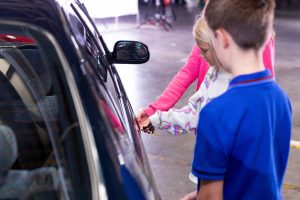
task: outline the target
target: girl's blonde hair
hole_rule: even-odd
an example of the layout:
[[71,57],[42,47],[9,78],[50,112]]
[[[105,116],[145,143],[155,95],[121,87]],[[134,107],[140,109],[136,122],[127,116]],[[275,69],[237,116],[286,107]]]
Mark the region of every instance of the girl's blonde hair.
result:
[[208,34],[208,27],[206,22],[204,18],[203,17],[199,17],[196,21],[193,28],[193,35],[195,39],[198,46],[199,46],[199,43],[206,43],[210,45],[211,41]]
[[212,56],[212,57],[217,65],[217,66],[214,67],[222,67],[220,62],[218,58],[212,45],[212,41],[211,38],[213,37],[212,32],[209,28],[205,19],[203,18],[205,17],[201,17],[196,20],[196,21],[193,28],[193,35],[195,39],[198,46],[200,45],[198,44],[204,43],[208,45],[209,46],[209,50]]

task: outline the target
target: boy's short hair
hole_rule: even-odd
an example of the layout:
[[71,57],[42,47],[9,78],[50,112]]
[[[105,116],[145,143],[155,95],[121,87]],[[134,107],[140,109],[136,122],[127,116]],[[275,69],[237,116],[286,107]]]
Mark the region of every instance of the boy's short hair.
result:
[[231,36],[236,43],[243,49],[249,49],[253,48],[257,50],[262,47],[270,33],[273,25],[274,12],[275,4],[275,0],[210,0],[206,8],[205,15],[209,27],[214,31],[220,28],[225,29]]

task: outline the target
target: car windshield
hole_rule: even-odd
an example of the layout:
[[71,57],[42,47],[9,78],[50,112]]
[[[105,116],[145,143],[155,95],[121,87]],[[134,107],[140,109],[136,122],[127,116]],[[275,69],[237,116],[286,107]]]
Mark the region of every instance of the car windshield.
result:
[[29,199],[33,198],[44,199],[91,199],[90,176],[83,148],[79,125],[72,98],[66,85],[59,57],[51,41],[36,29],[32,30],[19,26],[10,25],[6,24],[0,24],[0,151],[0,199]]

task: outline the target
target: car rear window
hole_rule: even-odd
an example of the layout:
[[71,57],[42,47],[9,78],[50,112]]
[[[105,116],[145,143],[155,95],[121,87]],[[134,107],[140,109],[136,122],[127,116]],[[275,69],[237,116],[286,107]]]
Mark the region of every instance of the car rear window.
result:
[[50,41],[40,33],[30,31],[26,28],[7,24],[0,24],[0,144],[4,144],[0,148],[0,199],[61,199],[90,199],[91,190],[88,171],[81,138],[78,120],[74,111],[74,104],[64,80],[64,74],[62,73],[60,60]]

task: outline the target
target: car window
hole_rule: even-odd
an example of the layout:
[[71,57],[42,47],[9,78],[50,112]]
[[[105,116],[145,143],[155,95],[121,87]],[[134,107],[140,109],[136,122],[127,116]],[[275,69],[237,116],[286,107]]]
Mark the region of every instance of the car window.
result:
[[15,142],[10,142],[8,148],[0,150],[1,161],[7,162],[5,173],[1,171],[0,178],[0,199],[69,199],[91,199],[91,192],[90,177],[76,112],[62,69],[60,60],[51,42],[36,29],[32,32],[28,27],[0,24],[0,137],[15,138]]
[[85,25],[87,30],[93,35],[94,35],[95,42],[99,45],[99,47],[103,53],[109,53],[109,51],[107,47],[103,41],[102,37],[98,31],[96,26],[94,22],[93,22],[91,18],[87,13],[87,11],[84,5],[78,2],[76,3],[72,3],[71,6],[73,10],[80,19],[83,24]]
[[92,66],[95,67],[100,78],[106,81],[107,77],[107,73],[106,64],[102,58],[104,56],[103,52],[103,48],[99,46],[97,38],[94,35],[94,30],[89,29],[89,27],[86,23],[82,23],[82,20],[78,18],[78,11],[73,9],[73,7],[71,7],[69,16],[70,24],[71,29],[77,41],[85,50],[86,51],[82,52],[87,54],[88,61],[91,62]]

